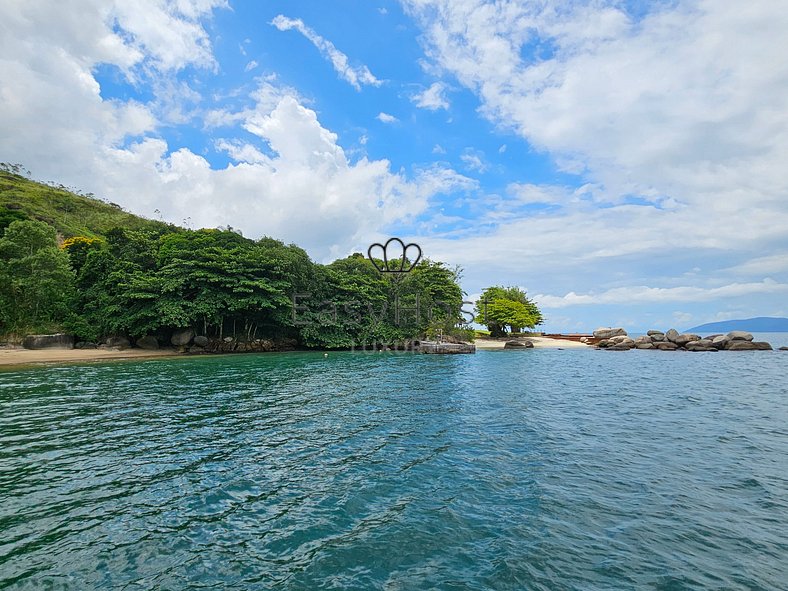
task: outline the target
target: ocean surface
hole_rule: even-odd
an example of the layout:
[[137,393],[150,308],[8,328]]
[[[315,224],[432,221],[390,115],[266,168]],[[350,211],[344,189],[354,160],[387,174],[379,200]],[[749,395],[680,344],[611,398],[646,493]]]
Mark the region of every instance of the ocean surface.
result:
[[[690,353],[537,349],[524,351],[480,351],[476,355],[424,356],[402,353],[312,353],[245,355],[43,367],[0,371],[0,589],[146,590],[221,589],[483,590],[785,589],[788,581],[788,352]],[[758,335],[778,346],[788,335]]]

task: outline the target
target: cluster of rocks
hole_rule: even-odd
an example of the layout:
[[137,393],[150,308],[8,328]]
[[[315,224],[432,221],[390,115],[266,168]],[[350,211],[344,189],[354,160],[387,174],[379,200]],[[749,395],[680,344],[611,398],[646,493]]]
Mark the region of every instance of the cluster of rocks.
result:
[[630,338],[624,328],[598,328],[593,334],[598,348],[615,351],[624,351],[632,349],[653,350],[683,350],[697,352],[714,352],[722,350],[731,351],[758,350],[772,350],[772,346],[766,342],[755,342],[751,333],[743,331],[732,331],[725,335],[717,334],[704,337],[690,333],[680,333],[673,328],[665,332],[655,330],[649,330],[646,335],[639,336],[634,339]]

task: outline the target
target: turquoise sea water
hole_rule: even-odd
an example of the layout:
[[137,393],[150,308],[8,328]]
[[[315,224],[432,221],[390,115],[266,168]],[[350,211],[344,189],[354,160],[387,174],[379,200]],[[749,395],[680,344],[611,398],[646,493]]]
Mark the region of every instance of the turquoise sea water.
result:
[[545,589],[785,589],[788,572],[788,352],[681,353],[533,350],[485,351],[466,356],[421,356],[408,354],[316,353],[247,355],[64,366],[0,372],[0,589]]

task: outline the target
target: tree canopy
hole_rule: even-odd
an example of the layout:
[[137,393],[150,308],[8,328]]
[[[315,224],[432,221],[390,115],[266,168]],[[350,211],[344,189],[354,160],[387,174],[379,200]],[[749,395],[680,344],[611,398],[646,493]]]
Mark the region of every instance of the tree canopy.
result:
[[507,329],[512,332],[518,332],[523,328],[534,328],[543,322],[543,317],[537,305],[528,298],[525,291],[517,287],[510,287],[495,286],[484,289],[476,305],[476,322],[486,325],[492,336],[503,336],[507,333]]

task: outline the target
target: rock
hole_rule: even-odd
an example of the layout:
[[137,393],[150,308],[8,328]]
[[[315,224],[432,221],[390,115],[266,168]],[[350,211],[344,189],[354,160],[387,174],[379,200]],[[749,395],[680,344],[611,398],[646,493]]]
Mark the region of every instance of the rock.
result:
[[666,341],[671,342],[675,342],[675,337],[676,339],[679,335],[679,334],[677,330],[671,328],[665,333],[665,337]]
[[126,349],[131,347],[131,344],[128,338],[120,336],[112,336],[114,337],[109,337],[105,340],[104,344],[109,348]]
[[614,343],[609,339],[602,339],[597,343],[597,347],[603,349],[614,345],[616,343]]
[[193,343],[195,346],[204,348],[208,345],[209,341],[208,337],[202,335],[194,336]]
[[646,350],[655,349],[655,345],[653,343],[647,342],[642,342],[640,343],[636,343],[635,348],[643,350]]
[[699,335],[688,333],[682,333],[670,340],[676,344],[680,346],[684,346],[688,343],[695,341],[699,341],[701,337]]
[[764,342],[756,342],[744,340],[731,340],[725,345],[725,350],[732,351],[761,350],[772,350],[771,344]]
[[652,342],[655,341],[664,341],[665,339],[665,335],[666,334],[661,331],[655,330],[649,330],[646,335],[652,338]]
[[22,346],[26,349],[74,349],[74,336],[65,334],[53,334],[51,335],[28,335],[23,339]]
[[632,347],[635,343],[635,341],[629,337],[625,335],[617,335],[608,340],[612,341],[615,344],[628,344]]
[[593,337],[601,339],[609,339],[616,336],[626,336],[627,332],[622,328],[601,327],[593,332]]
[[751,333],[744,331],[730,331],[727,335],[731,340],[736,341],[753,341],[753,336]]
[[678,345],[672,342],[668,341],[660,342],[654,344],[655,348],[659,350],[665,350],[672,351],[678,349]]
[[712,338],[712,345],[716,348],[721,349],[725,348],[727,343],[731,340],[728,336],[720,335]]
[[89,342],[79,342],[75,344],[75,349],[95,349],[99,348],[97,343]]
[[641,344],[651,344],[652,342],[652,337],[647,335],[637,337],[637,338],[633,340],[636,345]]
[[625,343],[619,343],[609,347],[605,350],[612,351],[628,351],[632,349],[632,345]]
[[159,344],[155,336],[147,335],[142,337],[136,341],[136,346],[142,349],[149,350],[159,350]]
[[175,331],[171,337],[170,341],[173,346],[180,347],[186,346],[190,343],[194,336],[194,332],[190,327],[185,329],[180,329]]
[[703,338],[713,341],[716,337],[723,336],[722,334],[712,334],[714,335],[709,335]]
[[702,346],[697,346],[689,347],[688,345],[687,350],[693,352],[719,352],[719,349],[710,346],[706,347]]
[[712,341],[705,339],[700,339],[700,340],[688,342],[684,347],[689,351],[697,352],[702,351],[716,351],[720,350],[713,346]]
[[788,351],[788,346],[784,346],[782,347],[781,347],[777,350],[784,351]]
[[534,348],[534,345],[532,341],[525,339],[520,339],[516,340],[511,340],[506,342],[503,349],[515,349]]
[[223,341],[226,343],[230,343],[234,341],[233,337],[231,337],[227,336],[229,337],[224,337]]

